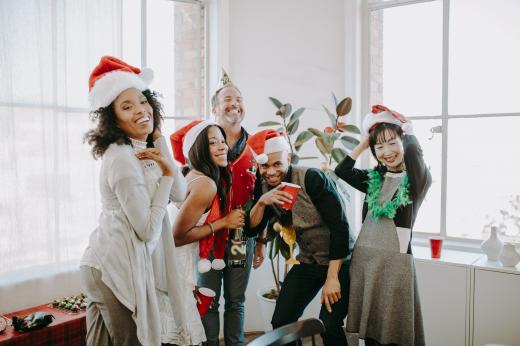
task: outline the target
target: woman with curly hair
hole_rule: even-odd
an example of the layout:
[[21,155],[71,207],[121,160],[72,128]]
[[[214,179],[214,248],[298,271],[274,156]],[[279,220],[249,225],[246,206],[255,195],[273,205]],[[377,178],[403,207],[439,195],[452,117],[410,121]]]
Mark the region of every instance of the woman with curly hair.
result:
[[[366,136],[360,143],[335,169],[335,173],[353,187],[366,194],[363,206],[363,224],[353,250],[350,271],[350,284],[347,326],[347,333],[357,334],[367,346],[386,345],[420,346],[425,344],[421,310],[411,246],[412,230],[420,207],[431,184],[431,175],[423,159],[422,151],[417,138],[413,135],[411,122],[402,115],[383,106],[377,104],[363,121],[363,129]],[[354,168],[356,160],[369,147],[378,164],[376,168],[367,170]]]
[[92,147],[92,153],[95,159],[102,158],[100,181],[102,208],[98,226],[90,236],[89,244],[81,261],[81,274],[89,301],[87,309],[87,345],[161,345],[161,324],[155,288],[165,291],[169,296],[171,305],[182,304],[176,274],[173,239],[166,209],[169,200],[183,201],[186,193],[185,179],[169,155],[165,140],[160,131],[162,107],[148,87],[154,75],[150,69],[141,70],[113,57],[105,56],[92,72],[89,82],[89,97],[93,118],[98,125],[86,134],[85,139]]

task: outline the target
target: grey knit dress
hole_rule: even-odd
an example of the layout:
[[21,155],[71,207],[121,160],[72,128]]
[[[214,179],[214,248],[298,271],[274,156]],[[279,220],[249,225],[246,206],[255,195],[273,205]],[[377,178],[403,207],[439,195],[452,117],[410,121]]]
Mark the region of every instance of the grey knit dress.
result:
[[[366,217],[354,248],[350,270],[350,297],[347,324],[347,333],[357,333],[360,339],[371,338],[382,344],[389,344],[394,343],[404,346],[425,344],[422,320],[413,256],[409,254],[400,252],[399,241],[396,226],[393,219],[382,217],[374,219],[369,212]],[[386,176],[381,191],[380,203],[392,199],[403,177],[390,177]]]
[[[409,197],[412,203],[398,208],[393,218],[383,217],[373,218],[366,199],[363,208],[363,224],[353,250],[350,271],[350,281],[349,304],[347,322],[347,333],[356,335],[361,339],[371,338],[381,344],[397,344],[403,346],[420,346],[425,345],[423,324],[413,256],[411,250],[412,229],[418,212],[432,181],[430,172],[423,159],[422,151],[416,137],[412,135],[406,135],[402,138],[404,150],[404,159],[409,182]],[[367,193],[369,178],[368,170],[354,168],[355,161],[348,156],[335,168],[335,173],[350,185],[363,193]],[[383,176],[379,203],[392,199],[398,189],[404,174],[387,173]]]

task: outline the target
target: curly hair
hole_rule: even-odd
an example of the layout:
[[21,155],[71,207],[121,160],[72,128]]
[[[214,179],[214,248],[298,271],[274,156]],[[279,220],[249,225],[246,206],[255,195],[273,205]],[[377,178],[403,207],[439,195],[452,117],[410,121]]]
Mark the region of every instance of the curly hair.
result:
[[[126,134],[117,126],[117,118],[114,109],[114,101],[109,106],[100,108],[97,110],[90,113],[91,121],[96,122],[97,120],[97,126],[93,129],[89,130],[84,136],[84,142],[86,142],[93,147],[91,152],[94,159],[101,158],[105,152],[112,143],[123,144],[131,144],[130,140]],[[163,112],[163,108],[160,102],[158,101],[159,93],[147,89],[141,93],[143,93],[153,110],[154,129],[160,129],[161,122],[164,117]]]

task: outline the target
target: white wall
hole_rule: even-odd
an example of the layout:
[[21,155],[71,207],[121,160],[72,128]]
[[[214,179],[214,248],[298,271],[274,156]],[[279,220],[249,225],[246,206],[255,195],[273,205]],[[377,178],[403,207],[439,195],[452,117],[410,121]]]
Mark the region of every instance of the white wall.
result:
[[[300,128],[315,127],[322,129],[330,123],[322,108],[322,103],[332,109],[331,91],[334,91],[338,97],[352,96],[345,94],[345,6],[343,0],[230,0],[225,6],[229,29],[228,38],[229,53],[226,58],[229,62],[228,71],[233,82],[237,84],[243,93],[246,111],[244,126],[248,131],[253,133],[260,129],[255,125],[266,120],[275,120],[274,108],[267,96],[273,96],[296,107],[305,106],[307,109],[302,118]],[[264,326],[255,294],[257,289],[271,285],[272,281],[269,263],[265,262],[261,268],[252,272],[246,296],[246,331],[263,330]],[[304,147],[302,154],[320,155],[309,141]],[[317,317],[319,306],[315,303],[309,314]],[[307,162],[306,164],[317,164],[317,162]]]

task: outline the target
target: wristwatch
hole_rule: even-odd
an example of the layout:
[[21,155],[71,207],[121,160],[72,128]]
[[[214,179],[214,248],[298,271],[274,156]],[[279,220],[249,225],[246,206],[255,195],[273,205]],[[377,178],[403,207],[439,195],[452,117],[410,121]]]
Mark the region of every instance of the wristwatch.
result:
[[257,237],[256,240],[257,243],[260,243],[265,245],[265,243],[266,245],[268,241],[267,238],[263,238]]

